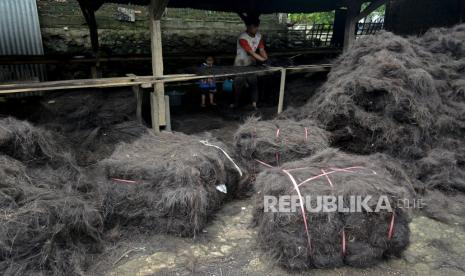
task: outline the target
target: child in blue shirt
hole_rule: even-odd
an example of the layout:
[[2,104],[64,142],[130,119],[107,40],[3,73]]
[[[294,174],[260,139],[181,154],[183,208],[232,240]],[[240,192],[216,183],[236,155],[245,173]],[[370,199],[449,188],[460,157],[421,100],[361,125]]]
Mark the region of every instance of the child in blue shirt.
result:
[[[207,94],[209,95],[209,99],[210,103],[212,106],[216,106],[216,104],[214,100],[214,95],[217,91],[216,82],[214,78],[208,78],[206,79],[201,79],[199,83],[199,87],[202,93],[202,96],[201,107],[206,107],[206,98]],[[205,62],[200,66],[203,68],[210,68],[214,66],[214,60],[213,56],[208,56],[205,60]]]

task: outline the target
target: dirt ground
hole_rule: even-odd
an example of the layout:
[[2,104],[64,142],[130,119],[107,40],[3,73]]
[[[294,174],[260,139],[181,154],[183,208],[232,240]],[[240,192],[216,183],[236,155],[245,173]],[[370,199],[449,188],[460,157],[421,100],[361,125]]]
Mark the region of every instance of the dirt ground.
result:
[[[372,275],[465,275],[465,217],[453,217],[453,224],[446,224],[427,218],[419,212],[414,213],[410,226],[411,232],[411,244],[399,259],[387,260],[372,268],[362,269],[347,267],[335,269],[320,269],[301,272],[289,272],[278,267],[256,244],[256,230],[251,226],[253,199],[230,201],[219,211],[202,234],[194,238],[182,238],[166,235],[155,235],[151,236],[135,234],[124,241],[108,247],[106,254],[98,258],[90,270],[90,274],[115,276],[144,275],[213,275],[219,276],[254,275]],[[182,126],[196,125],[195,129],[184,128],[189,133],[208,131],[225,142],[230,142],[239,123],[238,121],[230,121],[207,114],[196,114],[198,115],[178,116],[173,119],[174,125],[183,130]],[[194,123],[199,120],[205,123],[204,128]]]
[[120,254],[109,254],[99,265],[112,268],[105,271],[94,271],[102,274],[115,276],[132,275],[232,275],[329,275],[460,275],[465,275],[463,264],[465,257],[465,229],[462,222],[455,225],[447,225],[430,219],[420,215],[415,215],[410,225],[411,231],[411,244],[400,259],[393,259],[383,262],[372,268],[364,269],[345,267],[334,269],[321,269],[304,272],[291,272],[283,270],[276,266],[256,244],[256,230],[250,225],[252,216],[252,203],[251,199],[227,203],[200,236],[193,238],[180,238],[164,235],[155,235],[149,239],[128,241],[116,249]]

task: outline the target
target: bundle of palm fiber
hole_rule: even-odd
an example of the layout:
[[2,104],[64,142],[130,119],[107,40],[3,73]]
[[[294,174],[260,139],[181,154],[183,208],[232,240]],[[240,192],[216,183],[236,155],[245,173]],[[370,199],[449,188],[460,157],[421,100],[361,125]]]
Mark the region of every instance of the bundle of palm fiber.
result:
[[59,162],[70,157],[66,152],[66,147],[58,134],[47,131],[41,128],[38,128],[25,121],[21,121],[11,117],[0,119],[0,153],[2,153],[16,159],[29,164],[41,164]]
[[59,135],[34,126],[29,123],[11,118],[0,119],[0,275],[82,275],[90,254],[101,249],[101,234],[103,230],[103,221],[100,211],[98,185],[87,177],[75,163]]
[[[90,254],[100,252],[102,248],[103,219],[100,210],[100,205],[96,199],[98,195],[90,195],[92,183],[77,179],[75,174],[65,174],[58,177],[59,173],[50,167],[29,168],[21,162],[0,154],[0,273],[4,275],[83,275],[88,263],[92,259]],[[65,181],[67,175],[72,178]],[[94,186],[92,192],[98,191]]]
[[465,35],[465,24],[449,29],[433,29],[421,37],[413,37],[405,38],[386,32],[360,39],[344,54],[335,63],[327,82],[301,110],[297,118],[313,118],[322,123],[334,136],[334,144],[352,152],[365,154],[382,151],[407,160],[422,158],[431,147],[446,137],[450,138],[463,139],[465,132],[465,77],[463,73],[465,53],[461,42]]
[[102,161],[101,165],[106,168],[109,184],[106,202],[106,220],[109,227],[118,225],[123,226],[133,226],[155,232],[170,233],[186,236],[194,235],[203,229],[208,220],[221,205],[228,196],[234,196],[238,189],[237,185],[244,173],[236,163],[237,158],[229,151],[225,145],[211,138],[207,141],[205,137],[189,136],[179,133],[164,133],[158,135],[148,134],[130,144],[122,143],[109,158]]
[[[347,155],[334,149],[327,149],[311,157],[284,164],[279,168],[271,168],[260,173],[256,181],[256,194],[254,220],[258,228],[258,240],[264,250],[281,265],[289,269],[330,268],[345,265],[361,267],[370,266],[384,258],[393,255],[398,255],[405,249],[409,242],[408,214],[398,204],[402,199],[411,197],[411,183],[404,173],[396,170],[396,165],[384,165],[387,159],[379,154],[368,156]],[[278,208],[267,196],[274,196],[279,203],[280,198],[287,195],[297,196],[296,211],[265,208],[271,206]],[[322,196],[335,196],[334,203],[349,210],[340,209],[325,211],[322,201]],[[380,209],[377,213],[363,208],[358,209],[354,199],[360,202],[368,197],[367,206],[375,211],[381,198],[385,207],[389,205],[393,210]]]
[[24,194],[31,191],[24,190],[27,186],[29,180],[26,174],[26,170],[24,165],[20,162],[9,157],[0,154],[0,210],[3,210],[18,207],[17,202],[26,196]]
[[314,154],[329,147],[328,133],[317,126],[316,122],[309,120],[296,121],[290,120],[277,120],[263,121],[258,118],[252,117],[239,127],[234,137],[234,144],[236,150],[247,163],[250,171],[257,171],[264,166],[259,164],[262,163],[278,166],[283,163],[300,159]]
[[112,154],[116,144],[120,142],[131,142],[147,132],[146,127],[136,121],[136,102],[132,91],[123,90],[119,91],[112,91],[110,93],[103,91],[84,91],[60,93],[56,93],[48,95],[42,100],[42,112],[40,116],[39,124],[43,127],[59,133],[66,137],[70,147],[74,150],[77,162],[81,165],[85,166],[94,164]]
[[21,187],[33,190],[37,194],[15,201],[16,207],[3,209],[0,218],[0,272],[4,275],[84,275],[83,271],[88,264],[90,254],[99,252],[102,248],[101,235],[103,228],[103,220],[96,206],[75,195],[61,193],[57,191],[30,187]]
[[444,140],[441,144],[427,152],[427,155],[416,162],[413,167],[413,171],[417,179],[423,183],[424,183],[424,188],[428,190],[438,189],[448,193],[460,192],[465,193],[465,148],[463,145],[463,141],[455,140]]

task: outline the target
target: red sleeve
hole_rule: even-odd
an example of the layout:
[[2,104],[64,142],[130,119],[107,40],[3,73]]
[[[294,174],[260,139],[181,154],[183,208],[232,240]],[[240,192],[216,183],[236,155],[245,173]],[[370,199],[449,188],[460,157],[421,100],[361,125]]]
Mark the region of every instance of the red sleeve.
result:
[[265,47],[264,41],[265,40],[261,39],[258,46],[259,49],[264,49]]
[[252,50],[252,49],[247,40],[243,39],[241,39],[240,38],[239,43],[243,49],[247,52],[251,52]]

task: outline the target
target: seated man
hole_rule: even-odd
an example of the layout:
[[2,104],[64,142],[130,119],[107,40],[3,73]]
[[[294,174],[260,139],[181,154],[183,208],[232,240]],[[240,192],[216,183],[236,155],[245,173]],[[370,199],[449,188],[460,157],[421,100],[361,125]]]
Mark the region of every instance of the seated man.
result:
[[[237,52],[234,64],[234,66],[251,66],[256,65],[256,61],[265,62],[268,58],[262,37],[258,30],[260,23],[259,15],[250,14],[246,16],[242,14],[239,14],[246,26],[246,31],[239,35],[237,43]],[[246,88],[250,89],[252,100],[252,105],[255,110],[257,107],[258,94],[257,75],[246,75],[246,76],[235,77],[235,102],[231,107],[238,107],[241,95]]]

